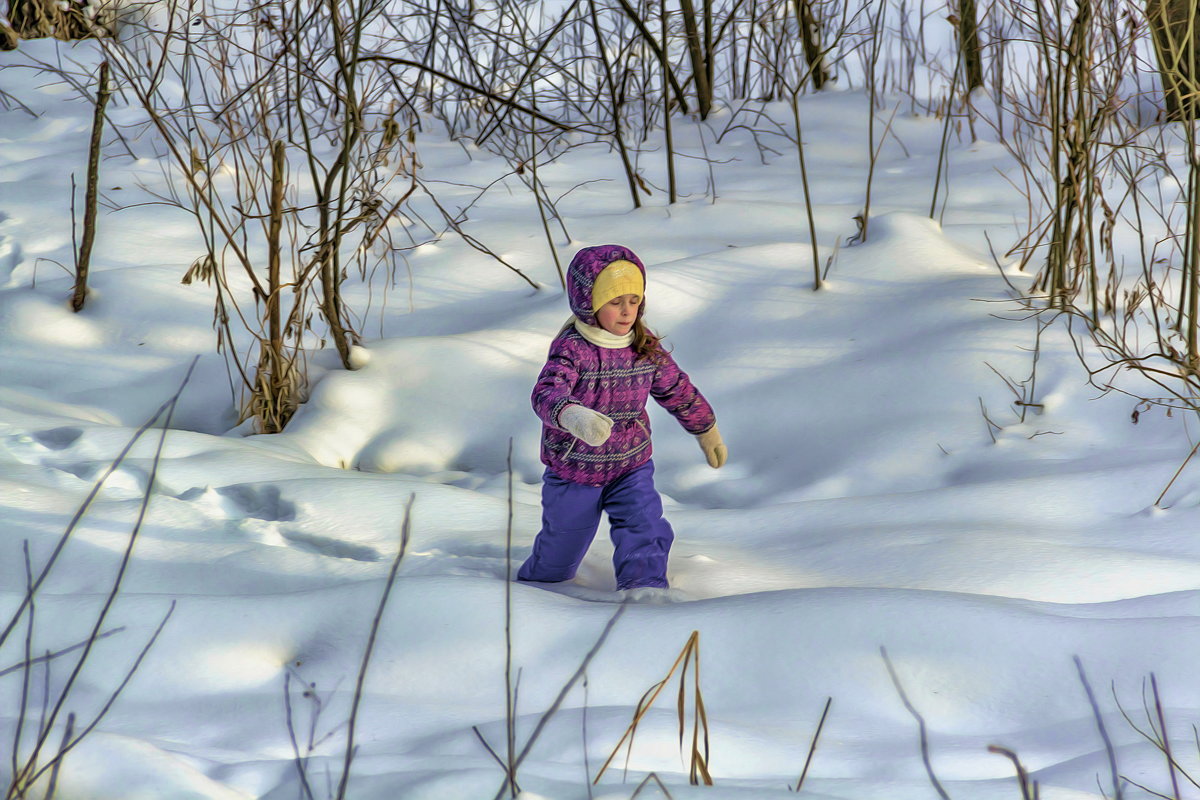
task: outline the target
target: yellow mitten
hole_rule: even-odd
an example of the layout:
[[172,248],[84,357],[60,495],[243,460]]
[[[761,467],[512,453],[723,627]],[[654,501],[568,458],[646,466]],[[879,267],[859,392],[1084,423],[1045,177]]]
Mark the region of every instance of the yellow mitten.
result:
[[715,424],[709,430],[697,435],[698,442],[705,455],[710,467],[719,468],[726,463],[728,456],[728,450],[722,439],[717,426]]

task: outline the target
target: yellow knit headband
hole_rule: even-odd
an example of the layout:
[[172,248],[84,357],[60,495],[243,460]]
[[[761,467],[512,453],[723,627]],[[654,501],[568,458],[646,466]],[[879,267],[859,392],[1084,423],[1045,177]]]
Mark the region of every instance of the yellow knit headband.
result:
[[609,264],[597,277],[593,285],[592,298],[592,310],[596,311],[613,299],[628,294],[633,294],[641,297],[644,292],[644,279],[640,269],[630,261],[618,260]]

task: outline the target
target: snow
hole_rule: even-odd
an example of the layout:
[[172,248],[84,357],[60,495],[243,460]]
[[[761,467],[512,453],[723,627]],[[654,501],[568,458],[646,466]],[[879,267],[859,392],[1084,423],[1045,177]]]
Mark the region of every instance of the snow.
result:
[[[876,173],[868,241],[839,248],[825,287],[814,293],[808,233],[793,151],[763,153],[744,129],[715,138],[730,117],[675,125],[681,149],[709,147],[718,197],[705,196],[708,166],[680,159],[681,203],[667,208],[662,192],[631,212],[615,155],[587,145],[542,168],[573,238],[556,242],[564,262],[578,246],[617,240],[648,263],[648,319],[716,409],[731,461],[718,472],[662,409],[652,408],[658,480],[675,533],[669,592],[620,606],[603,535],[570,585],[506,584],[539,528],[538,425],[527,400],[550,339],[569,313],[530,193],[514,178],[473,207],[469,230],[544,287],[538,291],[453,236],[418,249],[387,286],[349,288],[367,338],[347,372],[329,351],[311,354],[312,394],[282,435],[242,435],[212,328],[211,289],[179,282],[200,248],[192,223],[177,209],[139,205],[139,183],[162,179],[152,158],[106,160],[102,185],[129,208],[102,215],[91,293],[83,313],[69,311],[70,180],[84,165],[91,108],[47,79],[31,83],[20,52],[4,54],[0,84],[42,115],[0,109],[0,611],[3,622],[25,595],[24,541],[40,567],[97,479],[199,359],[166,438],[131,564],[91,657],[69,708],[88,720],[114,690],[172,604],[175,610],[114,708],[62,767],[61,798],[292,798],[301,796],[284,703],[286,679],[298,740],[316,740],[307,773],[319,798],[340,779],[355,678],[411,498],[411,538],[378,633],[357,723],[350,795],[358,800],[490,797],[504,776],[473,730],[504,756],[506,593],[511,592],[512,665],[519,678],[517,744],[519,749],[620,608],[626,609],[518,772],[523,799],[628,798],[651,771],[679,798],[783,798],[798,779],[826,697],[833,700],[802,794],[812,798],[918,800],[937,796],[922,763],[917,725],[888,674],[881,647],[928,727],[931,764],[952,798],[1019,798],[1012,764],[987,746],[1015,750],[1048,800],[1111,796],[1109,758],[1074,661],[1083,664],[1124,775],[1161,793],[1171,791],[1164,757],[1120,715],[1149,730],[1143,699],[1150,673],[1157,677],[1176,759],[1195,774],[1200,644],[1200,474],[1194,464],[1154,503],[1193,446],[1195,421],[1138,402],[1091,386],[1061,326],[1041,334],[1035,395],[1018,399],[1006,384],[1029,376],[1037,324],[1014,303],[1005,280],[1027,287],[1031,276],[990,258],[986,238],[1009,243],[1025,204],[1001,174],[1012,165],[998,143],[954,141],[945,219],[927,219],[941,125],[899,113]],[[111,584],[153,474],[158,430],[149,431],[102,485],[38,597],[34,654],[83,641]],[[866,174],[862,92],[837,90],[801,100],[822,260],[854,232]],[[588,789],[647,689],[662,679],[692,632],[697,630],[715,788],[690,788],[678,745],[674,682],[640,726],[624,778],[619,764]],[[427,176],[486,185],[508,165],[428,134],[417,142]],[[0,751],[13,739],[20,678],[0,677]],[[23,660],[24,625],[0,650],[0,670]],[[513,467],[512,555],[506,564],[509,440]],[[647,153],[641,166],[658,182],[666,168]],[[56,44],[30,41],[22,49],[48,58]],[[77,44],[71,57],[94,64],[95,51]]]

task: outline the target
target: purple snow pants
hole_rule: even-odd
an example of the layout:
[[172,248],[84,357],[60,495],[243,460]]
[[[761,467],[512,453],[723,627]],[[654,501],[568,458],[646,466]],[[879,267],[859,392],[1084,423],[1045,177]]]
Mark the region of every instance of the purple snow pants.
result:
[[653,463],[649,462],[604,486],[594,487],[565,480],[547,469],[544,475],[542,493],[543,525],[534,542],[532,553],[519,570],[518,581],[559,582],[573,578],[597,531],[602,510],[607,513],[611,524],[610,534],[615,548],[613,559],[618,589],[645,587],[667,587],[666,571],[669,550],[673,539],[672,529],[663,516],[662,502],[653,484]]

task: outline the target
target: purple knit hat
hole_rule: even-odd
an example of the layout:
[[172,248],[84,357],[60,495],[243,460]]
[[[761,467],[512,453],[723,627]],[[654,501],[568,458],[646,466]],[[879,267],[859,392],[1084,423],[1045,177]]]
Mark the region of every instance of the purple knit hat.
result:
[[[640,259],[628,248],[621,245],[607,244],[583,248],[576,253],[571,262],[566,277],[568,298],[571,310],[579,320],[588,325],[597,326],[598,322],[592,307],[592,295],[594,283],[599,275],[609,264],[619,260],[626,260],[637,266],[645,281],[645,268]],[[644,304],[638,308],[638,319],[643,314]]]

